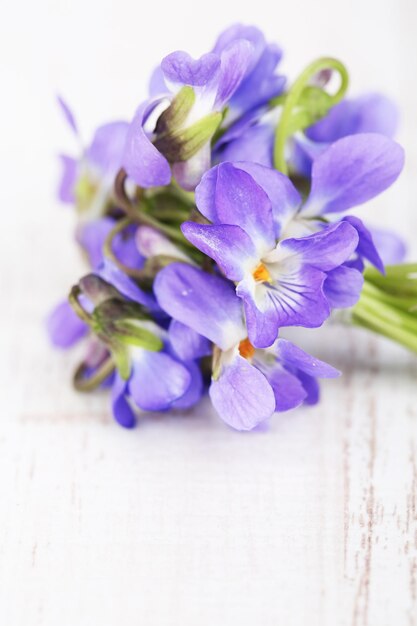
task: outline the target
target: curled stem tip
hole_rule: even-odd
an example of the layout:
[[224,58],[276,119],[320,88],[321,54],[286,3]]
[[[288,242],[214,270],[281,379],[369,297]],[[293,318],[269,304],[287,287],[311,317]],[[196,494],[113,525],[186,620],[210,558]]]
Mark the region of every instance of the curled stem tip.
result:
[[276,129],[274,145],[274,167],[286,175],[288,174],[288,167],[285,158],[285,146],[289,135],[288,130],[290,126],[292,115],[300,100],[303,91],[313,76],[324,70],[328,69],[337,71],[341,80],[340,85],[336,93],[330,96],[330,107],[340,102],[347,90],[349,79],[347,70],[343,63],[336,59],[329,57],[322,57],[308,65],[296,80],[286,95],[283,101],[283,105],[281,117]]

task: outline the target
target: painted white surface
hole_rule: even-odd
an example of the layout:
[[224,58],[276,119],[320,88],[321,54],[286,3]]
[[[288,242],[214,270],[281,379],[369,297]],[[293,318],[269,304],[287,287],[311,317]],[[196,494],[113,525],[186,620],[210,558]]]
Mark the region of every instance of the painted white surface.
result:
[[3,2],[0,9],[0,59],[2,79],[0,138],[2,225],[0,231],[1,345],[0,376],[3,400],[0,421],[0,621],[8,626],[134,626],[247,626],[411,626],[417,624],[417,359],[401,349],[358,332],[330,328],[300,337],[301,344],[345,371],[344,378],[324,385],[321,405],[276,418],[269,433],[241,435],[228,431],[204,405],[195,415],[146,418],[134,432],[126,432],[111,422],[105,396],[81,396],[72,391],[68,381],[78,355],[55,353],[46,342],[42,324],[45,313],[82,271],[82,265],[69,237],[72,213],[58,206],[53,196],[57,170],[55,152],[72,149],[72,140],[61,121],[53,99],[58,90],[73,104],[86,138],[95,125],[113,117],[129,117],[143,93],[145,77],[161,55],[182,46],[197,54],[208,47],[221,27],[237,20],[256,23],[287,49],[285,68],[292,76],[314,57],[327,53],[342,58],[351,69],[353,94],[365,89],[383,90],[399,100],[403,116],[400,138],[407,149],[407,169],[394,188],[360,212],[408,235],[417,254],[417,141],[415,69],[417,17],[416,4],[412,0],[272,3],[260,0],[249,7],[237,2],[176,3],[49,1]]

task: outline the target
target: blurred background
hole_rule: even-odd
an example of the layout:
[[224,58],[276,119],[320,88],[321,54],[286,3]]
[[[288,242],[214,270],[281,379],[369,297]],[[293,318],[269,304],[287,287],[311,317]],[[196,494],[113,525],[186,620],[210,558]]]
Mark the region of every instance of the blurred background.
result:
[[[406,168],[396,185],[366,207],[366,221],[392,228],[407,238],[414,259],[417,254],[417,3],[413,0],[308,0],[239,2],[234,0],[140,2],[136,0],[2,0],[0,8],[0,167],[2,216],[0,232],[1,348],[0,485],[6,507],[0,501],[0,613],[8,626],[60,623],[64,625],[116,624],[120,614],[127,624],[185,624],[323,626],[345,625],[396,626],[416,624],[416,560],[391,567],[389,558],[404,552],[403,544],[386,540],[393,552],[381,552],[375,567],[383,571],[371,601],[384,607],[384,615],[366,604],[366,553],[363,574],[358,565],[366,520],[366,505],[352,541],[342,537],[347,505],[339,500],[346,485],[339,469],[344,440],[327,408],[301,415],[298,434],[292,432],[287,417],[277,427],[279,440],[235,439],[219,425],[194,431],[186,424],[152,428],[130,438],[119,428],[97,431],[97,424],[110,424],[106,400],[78,395],[70,390],[70,372],[79,355],[58,354],[49,347],[44,328],[45,315],[82,273],[84,265],[72,240],[74,215],[56,199],[60,152],[75,153],[78,148],[57,107],[56,94],[62,95],[74,111],[86,143],[97,125],[115,119],[129,120],[146,93],[148,77],[163,56],[175,49],[185,49],[196,57],[211,47],[220,31],[236,21],[257,25],[285,50],[280,70],[292,80],[312,59],[326,55],[340,58],[348,67],[351,79],[350,95],[380,90],[396,101],[402,113],[398,139],[406,149]],[[388,439],[396,454],[385,463],[397,464],[415,454],[390,431]],[[368,436],[368,422],[360,423],[357,442],[363,476],[367,474],[369,450],[360,447]],[[343,384],[338,382],[326,398],[328,408],[348,406]],[[350,334],[326,350],[341,367],[340,353],[352,344]],[[343,549],[352,551],[344,577],[339,579]],[[262,479],[265,466],[272,477],[277,459],[286,459],[274,479]],[[376,358],[374,344],[363,343],[363,359]],[[386,495],[391,509],[396,508],[394,483]],[[183,510],[195,524],[182,532]],[[395,420],[396,404],[385,397],[384,403]],[[360,477],[356,483],[359,510],[363,499]],[[393,348],[393,364],[403,359],[403,351]],[[183,490],[188,500],[186,508],[175,495]],[[278,540],[274,530],[281,519],[283,530]],[[388,381],[401,385],[402,372]],[[84,586],[71,586],[77,577]]]

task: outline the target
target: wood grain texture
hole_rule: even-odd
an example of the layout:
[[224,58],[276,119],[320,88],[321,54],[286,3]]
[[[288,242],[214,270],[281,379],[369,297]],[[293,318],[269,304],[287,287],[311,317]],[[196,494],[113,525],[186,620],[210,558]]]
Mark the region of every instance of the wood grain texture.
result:
[[[417,92],[409,76],[409,58],[415,56],[416,4],[406,1],[354,2],[345,7],[327,0],[318,3],[296,2],[272,10],[265,0],[248,9],[233,2],[208,16],[204,33],[188,29],[178,17],[178,4],[164,7],[164,36],[157,40],[149,27],[138,37],[141,9],[128,2],[74,3],[42,1],[25,6],[25,19],[21,20],[21,8],[10,2],[0,39],[7,86],[17,97],[3,100],[1,156],[4,220],[0,234],[0,317],[2,404],[0,428],[0,621],[8,626],[137,626],[253,626],[417,626],[417,359],[400,348],[359,331],[330,326],[319,331],[294,334],[300,345],[344,371],[344,377],[324,384],[321,405],[276,417],[268,431],[242,435],[227,430],[206,404],[187,415],[145,416],[136,430],[128,433],[111,422],[106,395],[81,396],[70,389],[69,378],[80,353],[57,353],[47,346],[43,324],[46,312],[83,270],[68,234],[74,224],[70,212],[59,209],[51,193],[57,173],[52,153],[71,142],[54,112],[52,94],[62,85],[84,115],[87,130],[110,113],[127,118],[137,102],[139,82],[160,54],[183,45],[197,52],[212,41],[215,31],[236,19],[259,24],[289,49],[287,67],[294,72],[315,55],[329,52],[348,61],[356,92],[369,84],[397,96],[404,114],[400,137],[407,150],[407,167],[401,180],[385,195],[361,210],[361,216],[396,228],[409,238],[416,256]],[[147,21],[154,23],[153,8],[148,8]],[[181,14],[187,10],[185,0],[180,1]]]

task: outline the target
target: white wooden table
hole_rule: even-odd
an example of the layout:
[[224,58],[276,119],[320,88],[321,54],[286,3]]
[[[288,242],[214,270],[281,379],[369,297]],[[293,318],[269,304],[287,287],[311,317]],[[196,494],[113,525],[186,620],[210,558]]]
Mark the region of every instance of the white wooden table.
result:
[[[268,433],[233,434],[218,421],[206,403],[195,414],[145,417],[134,432],[124,431],[111,421],[105,395],[81,396],[72,391],[68,379],[80,353],[55,353],[47,344],[42,322],[48,309],[83,270],[69,237],[73,216],[55,203],[51,192],[57,172],[52,153],[71,144],[53,107],[53,91],[59,87],[85,115],[82,126],[88,130],[111,114],[128,116],[141,93],[140,81],[160,54],[182,45],[197,53],[214,38],[214,32],[237,18],[262,25],[288,48],[288,68],[294,72],[319,53],[331,53],[347,61],[353,74],[353,90],[381,88],[397,97],[404,112],[400,137],[408,152],[407,170],[394,189],[361,212],[415,239],[417,227],[417,93],[408,60],[415,52],[416,4],[407,1],[355,2],[343,8],[328,0],[273,8],[264,0],[247,10],[236,1],[204,20],[205,31],[188,32],[193,16],[184,24],[185,1],[160,7],[135,8],[129,1],[90,3],[42,2],[7,6],[0,33],[7,94],[17,97],[2,98],[1,133],[2,185],[0,371],[2,406],[0,417],[0,623],[9,626],[146,626],[412,626],[417,624],[417,358],[402,349],[358,331],[333,327],[298,336],[303,346],[343,370],[344,378],[324,384],[321,405],[276,417]],[[151,40],[153,22],[162,39]],[[165,26],[155,23],[163,13]]]

